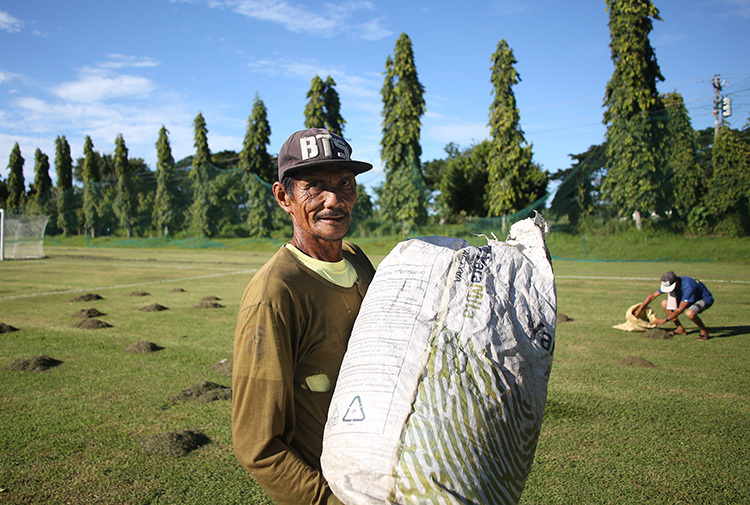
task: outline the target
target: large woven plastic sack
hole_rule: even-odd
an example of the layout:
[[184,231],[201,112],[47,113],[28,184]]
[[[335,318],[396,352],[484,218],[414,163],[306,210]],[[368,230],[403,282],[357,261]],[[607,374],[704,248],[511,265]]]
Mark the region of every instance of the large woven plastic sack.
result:
[[653,322],[657,317],[654,311],[649,306],[636,317],[634,312],[641,306],[641,302],[636,304],[632,305],[625,311],[625,322],[617,325],[614,325],[613,328],[633,332],[644,332],[657,326]]
[[463,240],[435,237],[403,241],[381,262],[358,315],[334,392],[324,436],[322,459],[323,473],[335,495],[347,505],[381,504],[386,503],[496,504],[517,503],[529,472],[540,432],[553,353],[556,318],[556,296],[553,272],[544,240],[549,227],[539,216],[513,224],[506,243],[490,239],[485,247],[471,247]]

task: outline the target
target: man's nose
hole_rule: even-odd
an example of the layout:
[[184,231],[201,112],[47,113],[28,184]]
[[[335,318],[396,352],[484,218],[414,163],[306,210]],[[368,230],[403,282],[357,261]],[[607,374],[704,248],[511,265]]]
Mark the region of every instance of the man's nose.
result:
[[333,187],[326,187],[323,192],[324,202],[325,206],[330,207],[339,206],[343,204],[343,198],[342,196],[343,190]]

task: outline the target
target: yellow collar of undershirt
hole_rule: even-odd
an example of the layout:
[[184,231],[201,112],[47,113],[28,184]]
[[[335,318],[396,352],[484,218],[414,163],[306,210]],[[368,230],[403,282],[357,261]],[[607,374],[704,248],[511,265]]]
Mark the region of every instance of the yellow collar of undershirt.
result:
[[341,287],[352,287],[356,282],[358,278],[356,270],[346,258],[336,262],[327,262],[316,259],[309,256],[298,249],[290,243],[284,245],[299,261],[325,279]]

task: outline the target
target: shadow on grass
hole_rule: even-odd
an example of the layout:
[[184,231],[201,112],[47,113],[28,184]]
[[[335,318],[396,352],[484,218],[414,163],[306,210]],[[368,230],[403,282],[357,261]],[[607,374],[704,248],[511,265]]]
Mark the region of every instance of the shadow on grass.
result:
[[746,325],[741,326],[724,326],[720,327],[708,326],[711,338],[724,338],[743,335],[750,335],[750,326]]

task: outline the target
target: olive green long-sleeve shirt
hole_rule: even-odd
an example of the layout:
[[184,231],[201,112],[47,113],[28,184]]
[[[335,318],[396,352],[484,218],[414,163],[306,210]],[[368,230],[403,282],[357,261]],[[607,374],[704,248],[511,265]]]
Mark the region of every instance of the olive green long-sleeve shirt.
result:
[[238,461],[279,505],[320,504],[341,504],[331,492],[322,475],[320,464],[323,434],[330,403],[340,367],[360,304],[375,272],[372,264],[357,246],[344,241],[344,256],[356,269],[359,281],[349,289],[329,282],[299,262],[284,246],[254,275],[246,289],[239,309],[234,344],[232,426],[234,448]]

